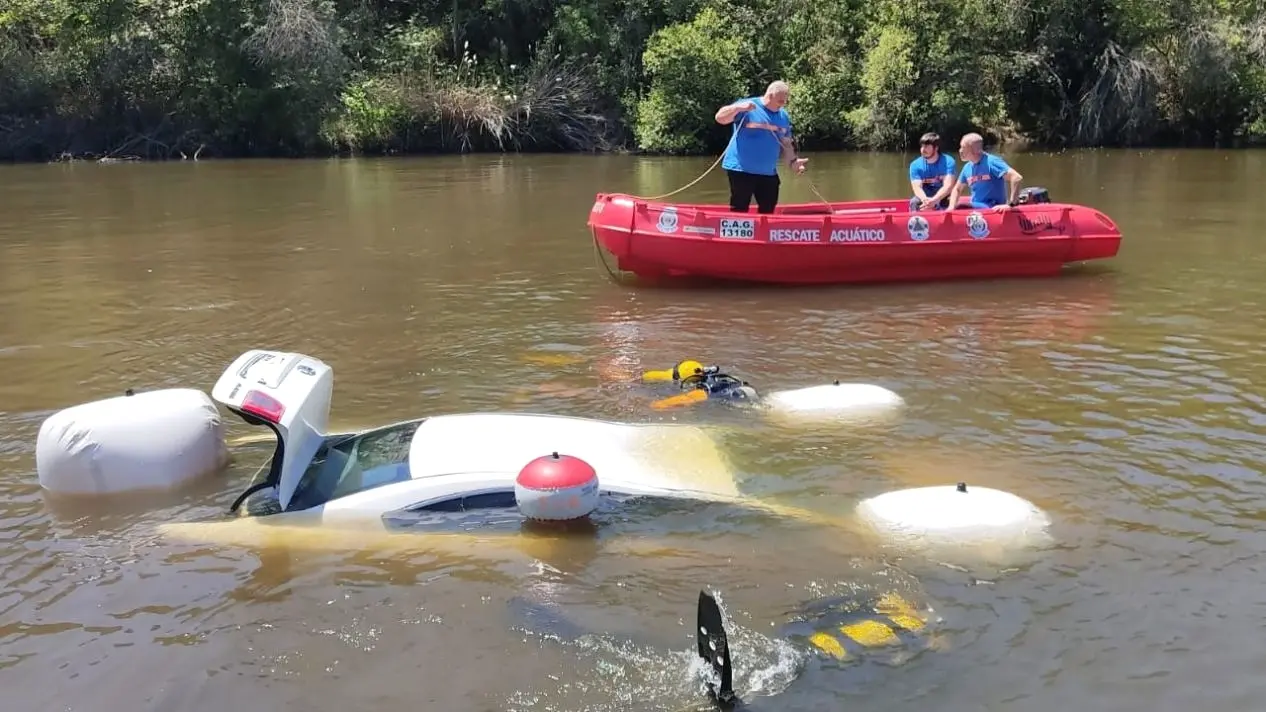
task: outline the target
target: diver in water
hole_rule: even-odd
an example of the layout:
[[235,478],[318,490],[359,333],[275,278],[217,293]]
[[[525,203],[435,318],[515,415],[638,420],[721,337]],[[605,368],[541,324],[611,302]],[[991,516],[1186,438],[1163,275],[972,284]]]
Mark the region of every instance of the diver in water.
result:
[[[889,663],[898,662],[919,651],[941,648],[934,631],[938,619],[929,608],[920,609],[899,594],[890,592],[876,597],[859,599],[853,596],[834,596],[821,599],[801,608],[799,614],[779,628],[778,636],[822,660],[843,664],[887,655]],[[752,704],[739,698],[735,691],[732,654],[721,608],[713,595],[701,590],[698,598],[695,630],[697,654],[711,670],[715,680],[705,681],[710,701],[721,710],[749,709]],[[559,640],[577,640],[589,634],[585,628],[572,622],[555,606],[515,597],[511,602],[511,610],[523,621],[524,630],[539,632]]]
[[652,402],[651,407],[657,409],[666,409],[703,401],[744,402],[755,402],[759,397],[757,391],[748,383],[721,371],[719,366],[705,366],[696,360],[685,360],[666,370],[644,372],[642,382],[661,382],[670,381],[680,389],[682,393]]
[[[781,632],[785,639],[811,647],[814,653],[839,661],[853,660],[868,649],[900,647],[935,647],[935,641],[923,636],[930,622],[929,611],[920,611],[896,593],[888,593],[878,598],[868,610],[861,608],[844,609],[839,599],[826,599],[811,606],[804,619],[785,625]],[[715,598],[707,591],[700,591],[697,608],[696,625],[697,654],[711,669],[717,680],[705,682],[709,697],[722,711],[748,706],[733,690],[733,662],[721,609]]]

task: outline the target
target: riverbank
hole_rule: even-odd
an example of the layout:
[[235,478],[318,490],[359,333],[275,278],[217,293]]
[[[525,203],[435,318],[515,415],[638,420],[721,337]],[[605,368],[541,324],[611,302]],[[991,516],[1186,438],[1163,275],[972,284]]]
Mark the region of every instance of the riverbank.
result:
[[[1047,147],[1176,147],[1252,145],[1266,141],[1266,14],[1248,2],[1190,3],[1144,10],[1130,0],[1032,2],[1011,0],[1002,14],[983,0],[940,2],[765,0],[745,4],[724,0],[586,0],[561,6],[513,2],[471,9],[460,4],[371,6],[322,0],[188,0],[119,5],[107,13],[84,0],[17,2],[0,14],[0,161],[49,161],[64,157],[143,159],[373,155],[506,151],[633,152],[676,155],[716,155],[729,135],[710,120],[716,108],[782,77],[794,87],[790,110],[804,151],[906,149],[927,129],[952,138],[970,130]],[[984,49],[949,40],[966,36],[995,37]]]

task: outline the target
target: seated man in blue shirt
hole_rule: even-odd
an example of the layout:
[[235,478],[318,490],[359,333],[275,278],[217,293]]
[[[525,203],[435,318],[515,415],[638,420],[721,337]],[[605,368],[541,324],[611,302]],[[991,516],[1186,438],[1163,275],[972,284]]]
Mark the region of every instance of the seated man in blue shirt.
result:
[[963,136],[960,142],[960,156],[964,162],[958,181],[953,188],[950,201],[955,208],[968,207],[957,204],[962,185],[968,185],[971,193],[970,209],[991,209],[996,212],[1003,212],[1016,205],[1022,176],[1002,158],[984,151],[982,135],[970,133]]
[[914,196],[910,201],[909,208],[911,212],[930,209],[946,209],[949,204],[948,196],[957,179],[954,171],[955,163],[953,158],[939,151],[939,134],[928,132],[920,138],[920,156],[911,163],[909,169],[909,176]]
[[[783,80],[770,83],[763,97],[750,97],[720,108],[715,115],[715,119],[720,125],[735,123],[731,141],[725,152],[722,165],[729,178],[731,211],[747,213],[754,195],[758,206],[758,213],[766,214],[773,213],[778,200],[780,181],[777,170],[780,154],[786,154],[789,167],[801,174],[808,159],[797,158],[792,140],[792,125],[784,107],[789,99],[790,88]],[[736,122],[738,115],[743,114],[742,119]]]

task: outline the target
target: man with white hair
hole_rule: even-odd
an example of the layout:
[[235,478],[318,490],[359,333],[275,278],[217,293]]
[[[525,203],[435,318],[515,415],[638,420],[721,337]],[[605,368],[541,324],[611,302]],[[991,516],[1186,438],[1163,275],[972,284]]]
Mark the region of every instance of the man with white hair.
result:
[[773,213],[779,198],[780,181],[777,170],[780,156],[785,156],[788,167],[800,173],[804,172],[807,159],[798,158],[792,140],[792,125],[785,108],[789,99],[790,87],[782,80],[771,82],[762,97],[749,97],[719,108],[714,118],[721,125],[735,124],[730,143],[725,152],[722,165],[728,175],[730,187],[730,208],[736,212],[747,212],[754,196],[760,213],[765,214]]
[[961,186],[968,185],[971,193],[970,204],[974,209],[991,209],[997,212],[1003,212],[1016,205],[1022,176],[1002,158],[983,151],[983,137],[977,133],[968,133],[961,138],[959,152],[964,164],[957,182],[953,187],[949,204],[957,209]]

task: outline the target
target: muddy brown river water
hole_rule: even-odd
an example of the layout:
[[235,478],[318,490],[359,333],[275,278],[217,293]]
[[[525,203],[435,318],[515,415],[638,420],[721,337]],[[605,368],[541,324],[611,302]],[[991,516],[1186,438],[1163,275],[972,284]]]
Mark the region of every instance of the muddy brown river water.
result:
[[[720,590],[735,627],[737,683],[767,710],[917,711],[1256,710],[1266,689],[1263,567],[1266,442],[1265,152],[1126,151],[1010,156],[1028,183],[1108,212],[1126,234],[1119,258],[1054,280],[812,289],[645,290],[614,286],[596,263],[584,222],[596,189],[663,194],[693,179],[711,160],[557,156],[0,167],[0,684],[6,711],[339,710],[683,710],[699,699],[689,668],[694,599],[703,585]],[[210,387],[235,356],[250,348],[296,349],[334,366],[334,426],[365,427],[441,411],[513,409],[635,421],[666,419],[612,379],[690,356],[731,366],[766,391],[840,380],[880,383],[910,403],[904,419],[893,427],[792,437],[752,420],[694,412],[673,417],[722,429],[745,491],[844,515],[858,499],[901,487],[967,480],[1029,497],[1051,513],[1057,545],[1016,570],[965,570],[926,560],[885,561],[872,545],[803,525],[745,513],[677,514],[634,523],[648,545],[640,556],[580,541],[541,553],[380,550],[366,540],[335,550],[176,543],[157,536],[155,524],[217,516],[271,452],[265,444],[239,444],[230,472],[189,493],[127,506],[67,510],[46,504],[35,477],[34,446],[40,422],[58,409],[135,388]],[[855,587],[898,587],[934,606],[945,645],[896,664],[833,666],[801,659],[776,640],[775,627],[801,602]],[[832,199],[905,194],[905,155],[812,155],[815,184]],[[593,636],[572,643],[522,631],[515,597],[555,603]],[[688,193],[691,202],[725,199],[719,174]],[[785,181],[784,201],[815,200],[805,182]],[[257,434],[229,417],[234,438]]]

